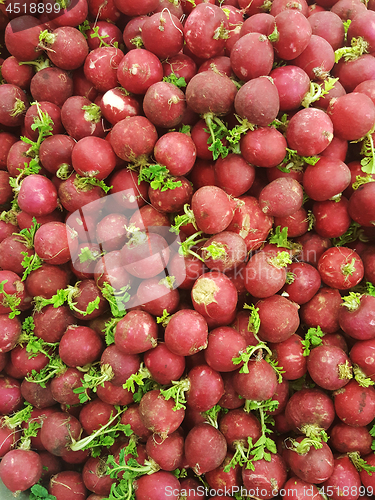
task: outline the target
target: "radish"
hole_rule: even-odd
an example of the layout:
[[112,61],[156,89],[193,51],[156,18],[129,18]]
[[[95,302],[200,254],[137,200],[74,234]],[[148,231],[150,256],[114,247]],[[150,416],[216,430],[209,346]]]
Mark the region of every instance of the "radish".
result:
[[[208,484],[213,490],[221,492],[223,490],[227,489],[227,491],[235,491],[240,487],[242,482],[241,473],[241,467],[237,464],[232,468],[228,472],[227,467],[233,457],[233,453],[228,452],[224,460],[220,466],[216,468],[211,471],[205,473],[205,478]],[[221,498],[231,498],[229,497],[221,496]],[[194,497],[186,497],[190,499]],[[202,496],[204,493],[202,490]],[[217,499],[220,497],[216,497]]]
[[30,450],[19,449],[9,451],[3,458],[0,465],[0,477],[7,488],[13,492],[25,491],[38,482],[42,474],[42,463],[38,454]]
[[[373,313],[373,305],[375,297],[366,294],[361,296],[352,292],[346,297],[344,297],[343,307],[340,309],[339,316],[340,327],[351,337],[362,341],[366,341],[374,338],[375,334],[373,330],[372,322],[371,318]],[[366,346],[367,349],[371,348],[371,342],[370,345],[360,343],[356,343],[353,347],[354,351],[352,352],[357,352],[360,345]]]
[[[316,347],[310,352],[307,363],[307,368],[311,377],[318,386],[329,390],[337,390],[346,385],[353,376],[351,363],[348,356],[339,347],[326,345],[322,345],[317,347]],[[322,363],[324,363],[325,369],[323,377],[322,375]]]
[[11,20],[7,25],[5,31],[5,41],[6,47],[10,54],[15,57],[20,61],[32,61],[38,58],[43,53],[39,45],[39,36],[43,29],[43,26],[36,17],[29,15],[21,15],[21,16]]
[[[299,324],[298,306],[284,297],[277,295],[262,299],[256,303],[260,320],[260,326],[258,335],[261,340],[275,343],[284,341],[297,331]],[[283,318],[283,321],[277,326],[277,318]]]
[[120,84],[129,92],[137,94],[145,94],[148,88],[154,83],[161,81],[163,77],[163,71],[161,63],[157,57],[152,53],[144,49],[138,49],[138,48],[129,51],[119,63],[117,73],[117,78]]
[[162,441],[159,436],[150,435],[146,443],[146,451],[149,457],[153,460],[165,471],[172,471],[180,467],[183,463],[183,458],[184,438],[178,430],[170,434]]
[[155,319],[148,313],[144,311],[131,311],[117,323],[115,331],[115,344],[122,353],[127,354],[135,354],[144,352],[156,346],[157,342],[157,325]]
[[254,470],[249,470],[245,468],[242,471],[242,475],[244,486],[248,491],[256,490],[260,492],[259,497],[266,500],[274,497],[283,486],[287,478],[287,470],[284,462],[280,455],[271,453],[270,460],[263,459],[255,461],[253,464]]
[[[223,190],[215,186],[203,186],[194,193],[191,206],[199,229],[209,234],[214,234],[225,230],[231,222],[233,218],[233,210],[230,198]],[[217,211],[217,207],[220,207],[220,212]]]
[[171,316],[166,327],[164,339],[167,348],[176,355],[185,356],[191,355],[207,347],[207,343],[208,329],[206,319],[198,312],[190,309],[186,309],[177,312]]
[[333,333],[339,330],[339,312],[342,302],[341,296],[338,290],[327,287],[322,287],[312,299],[301,307],[300,313],[302,321],[309,327],[315,327],[320,326],[325,333]]
[[48,67],[41,70],[33,76],[30,85],[30,91],[33,97],[37,101],[48,101],[60,107],[62,107],[66,100],[73,95],[73,81],[71,76],[65,70],[55,67]]
[[68,414],[61,412],[56,412],[46,417],[43,423],[40,437],[43,445],[46,449],[48,451],[54,455],[58,456],[62,456],[75,439],[79,439],[81,431],[81,426],[78,420],[74,417]]
[[277,33],[273,45],[276,53],[280,58],[288,61],[296,58],[305,50],[309,43],[312,34],[312,30],[310,25],[306,18],[302,13],[295,9],[286,9],[275,16],[275,21]]
[[86,40],[82,33],[76,28],[68,26],[61,26],[49,33],[46,31],[41,33],[39,37],[40,43],[40,47],[46,50],[49,58],[53,64],[64,70],[73,70],[79,68],[84,62],[89,50]]
[[166,9],[154,14],[148,18],[146,20],[142,25],[142,41],[146,49],[152,52],[161,59],[165,59],[177,55],[183,47],[183,26],[177,17],[167,9]]
[[166,400],[161,394],[159,390],[151,390],[142,397],[139,408],[140,416],[142,423],[150,430],[154,433],[158,434],[163,438],[177,430],[184,418],[185,412],[184,408],[180,408],[174,411],[174,401],[170,399]]
[[269,74],[278,90],[280,103],[280,111],[297,110],[301,105],[302,101],[309,90],[310,86],[310,80],[306,72],[297,66],[290,65],[273,69]]
[[291,215],[301,208],[303,200],[303,192],[300,184],[292,178],[279,178],[269,183],[261,192],[259,196],[259,205],[264,213],[271,216],[282,217]]
[[345,424],[356,426],[365,426],[374,418],[375,406],[375,390],[371,387],[361,387],[356,380],[351,380],[347,385],[334,393],[334,401],[336,414]]
[[234,45],[230,54],[230,58],[233,71],[238,78],[243,80],[248,81],[261,76],[267,76],[271,72],[274,59],[274,54],[272,46],[267,37],[259,33],[248,33],[241,37]]
[[78,500],[87,495],[87,490],[85,486],[83,481],[82,476],[79,472],[71,471],[62,471],[51,478],[49,484],[49,493],[54,496],[60,500]]
[[192,168],[195,162],[196,156],[196,148],[192,139],[187,135],[180,132],[168,132],[160,137],[156,143],[154,149],[155,160],[160,164],[166,166],[172,176],[182,176],[188,173]]
[[173,380],[178,380],[183,374],[185,370],[185,360],[183,356],[174,353],[163,343],[159,343],[155,348],[146,352],[144,356],[144,360],[145,366],[149,371],[153,380],[163,385],[171,384]]
[[334,248],[326,250],[320,258],[318,264],[318,270],[324,283],[334,288],[343,289],[348,289],[356,285],[362,280],[364,273],[363,264],[358,254],[353,250],[346,247],[334,247]]
[[288,380],[297,380],[307,373],[307,361],[303,354],[303,349],[302,338],[296,334],[292,334],[288,339],[274,344],[270,343],[269,346],[273,353],[273,357],[277,360],[279,365],[283,367],[283,379]]
[[98,91],[103,93],[109,91],[117,86],[117,70],[123,58],[123,51],[114,47],[106,46],[102,47],[96,48],[90,52],[84,60],[84,74],[88,81],[93,84]]
[[341,20],[337,14],[331,11],[325,11],[319,12],[315,12],[307,18],[312,28],[312,34],[319,36],[323,38],[328,41],[334,50],[336,50],[344,45],[344,37],[345,33],[343,25]]
[[[208,424],[203,423],[195,426],[187,435],[185,441],[185,454],[187,462],[197,475],[200,475],[216,468],[222,463],[226,455],[227,449],[227,444],[225,439],[221,432]],[[200,447],[202,442],[207,443],[205,448]]]
[[330,439],[332,444],[337,451],[341,453],[359,452],[361,456],[368,455],[370,452],[372,441],[371,435],[366,427],[356,426],[356,427],[346,424],[343,422],[339,422],[331,428],[330,435]]
[[348,491],[348,499],[352,500],[356,500],[360,494],[361,482],[359,473],[348,456],[335,457],[334,463],[334,469],[332,474],[329,479],[322,484],[322,491],[332,491],[331,495],[334,500],[338,500],[342,496],[342,492]]
[[287,461],[293,473],[304,481],[314,483],[321,483],[330,478],[334,470],[334,458],[331,450],[328,445],[324,442],[321,443],[321,447],[316,448],[310,444],[304,442],[304,438],[298,437],[294,440],[292,440],[292,444],[287,453]]
[[15,85],[9,84],[2,84],[0,91],[1,104],[0,109],[0,123],[6,126],[13,127],[20,126],[23,122],[24,116],[29,106],[27,99],[22,89]]
[[157,132],[154,126],[147,118],[140,116],[129,116],[126,118],[116,123],[112,130],[110,141],[112,147],[117,156],[126,161],[134,161],[139,157],[143,155],[147,155],[152,152],[158,138]]
[[[309,197],[317,201],[323,201],[331,199],[338,199],[340,194],[349,186],[351,178],[349,169],[346,164],[340,160],[327,157],[323,157],[314,165],[308,165],[308,166],[304,174],[303,183],[304,188]],[[328,185],[326,182],[327,176],[335,180]]]

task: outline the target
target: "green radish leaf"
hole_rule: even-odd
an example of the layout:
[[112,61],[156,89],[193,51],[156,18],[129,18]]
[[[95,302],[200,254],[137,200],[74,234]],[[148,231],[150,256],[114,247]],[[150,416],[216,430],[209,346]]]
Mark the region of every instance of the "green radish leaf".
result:
[[309,328],[308,332],[306,333],[305,338],[302,342],[302,344],[304,347],[303,355],[307,357],[310,353],[312,348],[321,345],[322,341],[322,337],[326,334],[321,330],[320,326],[315,327],[317,328]]

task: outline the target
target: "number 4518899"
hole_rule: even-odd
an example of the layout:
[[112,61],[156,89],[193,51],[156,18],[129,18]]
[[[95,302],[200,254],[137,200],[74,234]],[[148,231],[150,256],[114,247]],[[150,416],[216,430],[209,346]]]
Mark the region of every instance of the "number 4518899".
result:
[[49,14],[53,12],[55,13],[59,13],[62,7],[57,3],[24,3],[10,2],[7,6],[5,10],[9,13],[18,14],[41,14],[45,13]]

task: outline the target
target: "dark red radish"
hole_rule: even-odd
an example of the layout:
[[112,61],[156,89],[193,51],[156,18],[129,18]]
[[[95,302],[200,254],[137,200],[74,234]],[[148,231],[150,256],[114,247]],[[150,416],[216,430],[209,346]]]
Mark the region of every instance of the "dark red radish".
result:
[[242,473],[243,484],[247,491],[256,491],[259,498],[266,500],[273,498],[281,490],[285,483],[287,478],[287,467],[281,455],[273,453],[270,456],[270,460],[264,458],[253,462],[252,463],[254,470],[243,468]]
[[235,451],[242,446],[246,448],[248,444],[248,438],[250,437],[253,443],[257,442],[261,435],[261,427],[259,421],[252,413],[248,413],[241,409],[233,409],[221,417],[219,424],[219,429],[226,439],[229,449]]
[[206,60],[198,69],[198,73],[205,71],[214,71],[219,73],[224,74],[229,77],[232,75],[232,71],[230,62],[230,58],[227,56],[217,56]]
[[20,376],[25,377],[29,374],[31,374],[32,370],[39,372],[48,364],[48,357],[44,353],[40,352],[36,354],[27,352],[26,348],[18,344],[11,352],[10,359],[14,369],[18,372]]
[[73,71],[72,79],[73,81],[73,94],[84,97],[88,99],[92,102],[94,102],[98,95],[98,92],[93,85],[93,84],[88,81],[84,73],[83,66]]
[[244,398],[257,401],[263,401],[272,398],[278,385],[276,373],[273,367],[262,358],[258,359],[253,357],[247,364],[247,372],[243,371],[244,367],[234,373],[233,380],[233,387],[238,394]]
[[279,295],[274,295],[257,302],[256,306],[259,310],[259,314],[261,323],[258,335],[261,340],[274,343],[278,342],[282,342],[288,339],[291,335],[295,333],[299,326],[298,306],[286,298]]
[[196,191],[193,196],[191,206],[199,229],[209,234],[215,234],[227,229],[233,218],[233,206],[229,197],[222,189],[216,186],[203,186]]
[[160,137],[156,143],[154,149],[154,154],[156,162],[167,167],[171,175],[176,176],[182,176],[188,173],[193,168],[196,157],[196,148],[191,137],[180,132],[168,132]]
[[246,161],[254,165],[261,167],[270,168],[275,167],[282,162],[286,154],[286,148],[287,144],[285,138],[279,131],[272,127],[260,127],[254,130],[249,131],[241,138],[240,145],[241,152]]
[[137,300],[142,310],[146,311],[155,316],[163,316],[163,312],[165,311],[169,314],[173,314],[177,309],[179,304],[180,298],[178,290],[169,283],[158,278],[150,278],[150,279],[142,281],[138,287],[137,292]]
[[24,260],[24,254],[21,252],[26,252],[27,256],[30,257],[34,254],[31,248],[29,248],[26,242],[19,241],[19,236],[16,234],[12,234],[4,239],[0,244],[0,267],[7,270],[7,272],[11,272],[17,275],[18,278],[13,275],[10,279],[20,280],[20,275],[22,275],[25,269],[22,265],[22,261]]
[[120,84],[129,92],[136,94],[145,94],[148,88],[153,84],[162,80],[163,76],[163,72],[162,65],[156,55],[147,50],[138,48],[129,51],[122,59],[118,67],[117,74],[117,78]]
[[[237,464],[230,468],[228,473],[228,468],[234,455],[230,452],[228,452],[224,460],[220,466],[213,470],[205,473],[205,479],[212,490],[221,492],[221,490],[225,491],[225,487],[229,491],[236,491],[240,486],[242,482],[241,473],[241,467]],[[222,496],[221,498],[226,500],[232,497]],[[188,496],[187,499],[191,500],[193,497]],[[211,497],[212,498],[219,499],[219,496]]]
[[42,165],[46,170],[52,174],[56,174],[61,167],[61,171],[72,168],[71,159],[71,155],[75,142],[70,136],[59,134],[56,135],[45,138],[42,142],[39,151],[39,158]]
[[[342,96],[346,94],[346,92],[344,88],[341,84],[339,80],[334,79],[330,82],[335,82],[328,86],[329,89],[328,93],[324,93],[319,99],[313,102],[313,107],[320,108],[326,111],[328,108],[331,100]],[[326,85],[323,80],[319,85],[324,91]],[[310,100],[309,93],[303,103],[308,104]],[[345,140],[340,138],[337,136],[333,136],[338,140],[343,141]],[[324,152],[325,153],[329,151],[328,146]],[[345,160],[345,158],[342,159]]]
[[135,116],[131,117],[128,117],[116,123],[111,132],[110,143],[117,156],[126,161],[135,161],[140,155],[147,155],[152,152],[158,138],[157,132],[154,126],[147,118],[140,116]]
[[10,309],[3,314],[0,314],[0,326],[2,333],[0,343],[0,352],[5,353],[10,351],[16,346],[18,339],[21,334],[21,323],[17,316],[13,318],[9,318]]
[[[125,215],[118,213],[113,213],[108,215],[107,215],[97,224],[96,231],[96,235],[97,241],[101,244],[103,249],[107,252],[112,252],[118,250],[120,250],[125,243],[127,234],[126,226],[128,225],[128,220]],[[111,267],[108,261],[109,269]]]
[[275,16],[280,13],[280,12],[291,8],[296,9],[301,12],[307,17],[308,17],[308,7],[307,3],[303,0],[299,0],[295,3],[291,4],[286,0],[275,0],[277,1],[273,2],[271,7],[270,14],[274,16]]
[[148,14],[154,11],[158,6],[158,0],[143,0],[134,5],[132,2],[117,0],[114,3],[115,7],[121,12],[127,16],[133,17]]
[[269,346],[272,351],[273,355],[277,360],[279,365],[283,367],[283,379],[288,380],[297,380],[307,373],[307,362],[306,358],[303,354],[302,338],[296,334],[292,334],[287,340],[273,344],[270,343]]
[[142,33],[142,27],[148,16],[141,15],[131,19],[127,22],[124,30],[123,31],[123,40],[127,49],[130,50],[138,48],[143,48]]
[[334,448],[340,453],[345,453],[358,452],[362,456],[370,454],[372,439],[367,427],[356,426],[356,427],[340,422],[332,426],[330,433],[330,442]]
[[85,497],[87,497],[88,492],[83,481],[81,473],[74,471],[68,470],[60,472],[51,478],[49,484],[49,493],[54,496],[60,500],[80,500]]
[[1,132],[0,135],[0,166],[1,170],[7,170],[7,160],[9,153],[10,149],[17,141],[17,137],[14,135],[10,133],[6,132]]
[[[212,138],[208,128],[205,120],[199,119],[194,125],[191,131],[191,136],[196,148],[197,158],[203,160],[213,160],[213,153],[211,149],[209,149],[210,145],[209,143]],[[211,184],[208,184],[207,180],[211,180],[209,176],[208,165],[204,165],[207,167],[203,171],[198,173],[199,169],[198,166],[202,164],[199,162],[193,169],[191,178],[194,179],[196,174],[200,182],[198,184],[194,183],[198,188],[203,186],[201,185],[216,185],[215,181],[211,182]],[[224,137],[220,142],[225,146],[227,145],[227,141]],[[212,164],[212,177],[214,177],[213,168]]]
[[42,463],[38,454],[35,451],[20,449],[9,451],[2,459],[0,465],[0,477],[6,487],[13,492],[25,491],[35,484],[40,480],[42,473]]
[[170,496],[172,499],[179,500],[180,485],[179,480],[170,472],[161,470],[151,475],[144,475],[134,481],[134,488],[136,492],[136,496],[137,500],[147,500],[150,498],[159,498],[166,495]]
[[70,260],[71,256],[70,247],[73,254],[77,240],[71,229],[62,222],[49,222],[40,227],[35,234],[34,243],[35,251],[41,259],[50,264],[59,265],[66,263]]
[[128,406],[128,407],[121,416],[121,423],[127,425],[125,424],[129,424],[131,428],[135,435],[139,438],[141,442],[146,442],[149,436],[152,435],[152,432],[146,428],[142,421],[140,417],[139,410],[139,404],[132,404]]
[[249,190],[255,179],[255,167],[249,163],[240,155],[231,153],[225,158],[220,157],[216,160],[215,167],[215,174],[216,184],[228,194],[235,197],[241,196]]
[[159,390],[151,390],[144,395],[141,400],[139,406],[140,417],[145,426],[154,433],[158,434],[162,437],[165,437],[178,429],[184,419],[185,411],[183,408],[174,410],[175,403],[173,399],[165,400]]
[[129,222],[142,230],[159,233],[161,234],[165,234],[165,228],[170,226],[170,219],[168,215],[160,212],[151,205],[145,205],[138,210],[134,212]]
[[316,388],[304,388],[296,392],[291,396],[286,405],[285,412],[285,417],[295,432],[304,434],[311,437],[319,439],[322,429],[326,431],[330,427],[334,420],[335,416],[334,406],[330,397],[320,389]]
[[319,154],[329,145],[333,138],[333,125],[329,117],[324,111],[317,109],[303,109],[295,114],[288,123],[286,137],[288,144],[290,148],[296,150],[298,155],[303,156],[313,156]]
[[71,96],[64,103],[61,110],[61,120],[66,131],[71,137],[77,141],[85,137],[90,136],[104,137],[105,135],[102,122],[100,107],[90,101],[86,98],[81,96]]
[[40,409],[50,408],[55,404],[56,400],[53,398],[51,388],[51,383],[47,383],[45,388],[40,385],[30,382],[24,379],[21,384],[21,393],[25,400],[34,406],[35,408]]
[[194,309],[206,318],[213,319],[217,319],[229,317],[234,313],[238,300],[236,288],[228,277],[221,273],[216,271],[212,271],[199,277],[196,281],[192,289],[191,294]]
[[321,285],[321,279],[319,273],[312,265],[301,262],[294,262],[287,267],[287,272],[292,273],[290,277],[288,277],[288,282],[282,289],[287,293],[288,299],[301,305],[311,300],[318,291]]
[[[308,372],[313,380],[318,386],[328,390],[337,390],[346,385],[353,376],[352,365],[348,356],[342,349],[333,345],[320,345],[313,349],[308,356],[307,365]],[[322,373],[322,366],[324,366],[324,376]]]
[[112,344],[104,350],[100,359],[102,367],[106,369],[109,365],[113,373],[113,377],[110,382],[114,385],[119,386],[124,384],[130,376],[138,371],[140,367],[140,358],[138,354],[125,354],[118,349],[116,345]]
[[185,309],[179,311],[172,315],[166,327],[164,339],[167,347],[174,354],[182,356],[189,356],[207,347],[207,343],[208,329],[206,320],[199,312],[189,309]]
[[259,198],[259,203],[261,208],[264,213],[270,216],[282,217],[291,215],[301,208],[303,200],[303,191],[299,182],[291,178],[278,178],[267,185],[261,192]]
[[50,415],[44,420],[40,436],[41,437],[41,441],[46,450],[57,456],[62,456],[73,442],[73,440],[78,440],[82,429],[78,420],[68,413],[56,412]]
[[125,263],[124,268],[128,272],[133,276],[143,279],[152,278],[156,276],[166,268],[169,260],[171,251],[166,240],[157,233],[147,233],[136,231],[124,246],[121,251],[122,258]]
[[[375,215],[374,197],[375,189],[375,184],[371,182],[368,183],[361,185],[353,194],[350,198],[349,201],[348,211],[350,216],[354,221],[363,226],[368,227],[374,227]],[[366,210],[362,209],[366,206]]]
[[359,367],[363,372],[366,376],[372,378],[375,374],[373,353],[374,349],[374,341],[372,338],[367,340],[360,340],[356,342],[351,349],[350,353],[350,357],[353,363]]
[[231,51],[230,56],[233,71],[238,78],[246,82],[257,77],[270,75],[274,59],[274,53],[272,45],[266,36],[259,33],[248,33],[240,38],[234,45]]
[[300,313],[301,321],[309,327],[315,327],[320,326],[323,332],[328,333],[336,333],[339,329],[339,313],[342,302],[342,299],[339,290],[327,287],[322,287],[310,301],[301,306]]
[[98,359],[102,351],[103,345],[101,340],[94,330],[86,326],[74,326],[72,325],[67,328],[59,344],[59,355],[64,363],[71,367],[83,366],[93,362]]
[[[115,47],[122,43],[122,33],[120,29],[114,24],[105,20],[106,21],[100,20],[95,23],[95,25],[91,23],[90,27],[85,33],[87,37],[87,42],[91,51],[103,46],[102,38],[106,39],[105,43],[111,47]],[[122,53],[120,59],[123,57]],[[94,32],[94,27],[96,29]]]
[[310,87],[310,80],[305,71],[297,66],[291,65],[285,66],[273,69],[269,74],[278,90],[280,106],[280,111],[284,112],[297,109],[300,107],[303,100]]
[[39,72],[35,74],[30,83],[30,90],[33,98],[37,101],[47,101],[61,107],[67,99],[73,95],[73,81],[70,75],[62,69],[55,67],[49,67],[40,70]]
[[142,41],[145,48],[156,55],[160,59],[165,59],[177,55],[183,47],[184,36],[183,31],[183,26],[177,17],[171,13],[171,11],[167,9],[154,14],[146,19],[142,26]]
[[113,47],[99,47],[101,48],[96,48],[90,52],[84,61],[84,74],[88,81],[93,84],[98,91],[103,93],[109,91],[118,85],[117,76],[117,70],[121,61],[122,61],[124,54],[120,49]]
[[40,46],[46,50],[49,58],[54,65],[64,70],[73,70],[82,66],[88,54],[89,50],[88,45],[84,36],[78,29],[70,26],[61,26],[51,32],[53,33],[43,32],[40,36]]
[[133,402],[133,394],[130,390],[125,389],[121,386],[115,386],[111,381],[107,381],[103,384],[98,386],[97,389],[97,396],[104,402],[111,405],[119,405],[124,406],[128,405]]
[[[303,185],[307,195],[315,201],[325,201],[338,196],[341,193],[349,186],[351,179],[350,171],[346,164],[340,160],[327,157],[323,157],[314,165],[308,165],[308,166],[304,174]],[[326,181],[327,177],[333,180],[329,184]]]
[[241,117],[246,119],[252,124],[265,127],[275,120],[279,111],[279,96],[277,88],[270,77],[264,77],[255,78],[245,83],[239,90],[235,98],[234,104],[236,113]]
[[201,246],[200,251],[205,263],[209,269],[217,271],[224,272],[234,269],[246,261],[247,255],[246,243],[242,237],[233,232],[227,231],[223,231],[215,235],[210,238]]
[[1,418],[0,435],[1,442],[0,449],[0,457],[3,458],[9,451],[15,447],[19,440],[21,436],[21,431],[19,427],[13,428],[12,426],[8,427],[3,417]]
[[260,12],[249,17],[244,21],[241,27],[240,32],[240,37],[244,36],[245,34],[253,32],[260,33],[264,35],[269,36],[273,31],[275,27],[275,23],[274,16],[268,13],[264,12]]
[[359,139],[366,135],[373,127],[375,122],[375,106],[372,101],[367,95],[357,92],[352,92],[336,99],[331,100],[327,112],[332,121],[335,135],[345,140],[354,141]]
[[[186,103],[193,111],[200,114],[211,113],[218,115],[225,115],[231,111],[237,91],[236,87],[229,77],[212,71],[207,71],[197,74],[191,79],[186,88]],[[220,92],[221,99],[217,99],[217,92]]]
[[106,472],[106,469],[104,459],[101,457],[90,457],[85,463],[83,467],[82,474],[82,478],[84,484],[88,490],[100,495],[108,496],[110,492],[112,484],[116,483],[114,478],[113,480]]
[[164,385],[169,384],[174,380],[178,380],[183,374],[185,370],[185,357],[174,353],[168,349],[167,345],[163,343],[159,343],[155,348],[146,352],[144,356],[144,361],[146,368],[150,371],[152,379],[159,383]]
[[[199,475],[212,470],[219,466],[223,461],[227,452],[227,444],[225,438],[221,432],[212,426],[205,423],[194,426],[185,438],[185,455],[190,468],[192,468],[197,475]],[[207,444],[203,449],[201,445],[203,441]]]
[[351,288],[359,283],[362,279],[364,275],[363,263],[358,254],[353,250],[347,247],[333,247],[333,248],[326,250],[319,260],[318,265],[318,270],[324,283],[332,288],[337,288],[341,290],[345,290]]
[[25,94],[21,88],[12,84],[7,84],[3,83],[0,88],[0,124],[9,127],[16,127],[22,125],[26,111],[28,110],[29,104]]
[[355,427],[362,427],[368,425],[373,420],[375,413],[375,389],[372,387],[363,387],[355,380],[351,380],[346,386],[334,392],[334,402],[336,414],[342,422]]
[[337,238],[343,235],[349,228],[351,223],[351,219],[348,213],[348,201],[345,197],[341,197],[338,201],[329,200],[317,202],[314,203],[313,208],[313,214],[315,218],[314,224],[314,228],[317,233],[323,237],[328,238]]
[[129,354],[136,354],[144,352],[156,346],[157,342],[157,324],[154,318],[148,313],[144,311],[134,310],[136,311],[131,311],[117,323],[115,331],[115,344],[122,353]]
[[164,76],[169,77],[173,72],[177,78],[184,78],[187,84],[197,72],[197,68],[196,64],[190,56],[180,53],[170,58],[162,63],[163,67]]
[[[322,442],[322,447],[316,448],[310,445],[306,447],[310,448],[299,453],[292,448],[288,450],[287,457],[288,464],[294,474],[304,481],[314,483],[321,483],[327,480],[332,475],[334,468],[334,458],[331,450],[325,442]],[[304,438],[298,436],[295,441],[295,445],[298,446]]]
[[32,61],[38,58],[42,54],[42,50],[39,46],[39,35],[43,30],[43,26],[38,19],[39,18],[29,15],[20,15],[22,16],[10,20],[5,29],[5,41],[6,47],[10,54],[15,57],[20,61]]
[[[373,316],[375,297],[366,294],[360,296],[351,294],[344,298],[343,306],[339,312],[339,320],[340,326],[344,332],[352,338],[362,341],[367,341],[375,338],[375,333],[373,325]],[[363,342],[357,343],[353,345],[354,352],[359,352],[359,349]],[[368,344],[363,344],[363,347],[371,348],[371,342]],[[370,362],[371,358],[369,356],[368,361]]]
[[162,187],[155,189],[150,185],[148,192],[149,198],[152,206],[163,213],[171,213],[182,212],[185,205],[190,204],[193,193],[193,189],[190,182],[184,177],[174,177],[172,182],[176,183],[174,189],[165,189]]
[[279,13],[275,18],[276,29],[277,29],[276,39],[273,43],[275,52],[281,59],[288,60],[292,60],[299,56],[304,51],[308,45],[312,34],[312,29],[306,17],[300,12],[294,9],[288,9]]
[[316,267],[319,259],[326,249],[332,246],[330,241],[328,238],[324,238],[312,231],[306,233],[300,237],[296,238],[296,242],[301,246],[301,250],[299,255],[299,259],[304,262],[306,262]]
[[[217,55],[220,55],[225,46],[226,32],[229,26],[228,20],[222,9],[217,6],[204,3],[198,5],[193,10],[185,22],[184,29],[184,36],[188,49],[196,56],[203,59],[208,59]],[[203,22],[205,26],[205,31],[200,30]]]
[[223,372],[222,376],[224,383],[224,392],[223,396],[219,399],[219,404],[222,408],[231,409],[236,409],[242,407],[244,404],[244,400],[238,394],[234,389],[233,384],[233,372],[226,372],[228,373]]
[[345,32],[344,27],[340,18],[337,14],[331,11],[324,10],[319,12],[315,12],[307,18],[312,28],[312,34],[324,38],[332,46],[333,50],[336,50],[344,45],[344,40]]

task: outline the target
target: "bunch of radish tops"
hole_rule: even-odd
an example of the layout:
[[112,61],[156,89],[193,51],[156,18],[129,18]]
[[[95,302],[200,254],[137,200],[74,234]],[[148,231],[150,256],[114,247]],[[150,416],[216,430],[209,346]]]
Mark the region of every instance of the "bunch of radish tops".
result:
[[375,62],[375,0],[320,0],[310,5],[304,0],[85,0],[18,3],[8,0],[0,3],[1,50],[0,135],[0,478],[11,492],[30,491],[30,500],[142,500],[242,498],[296,500],[352,500],[371,498],[375,491]]

